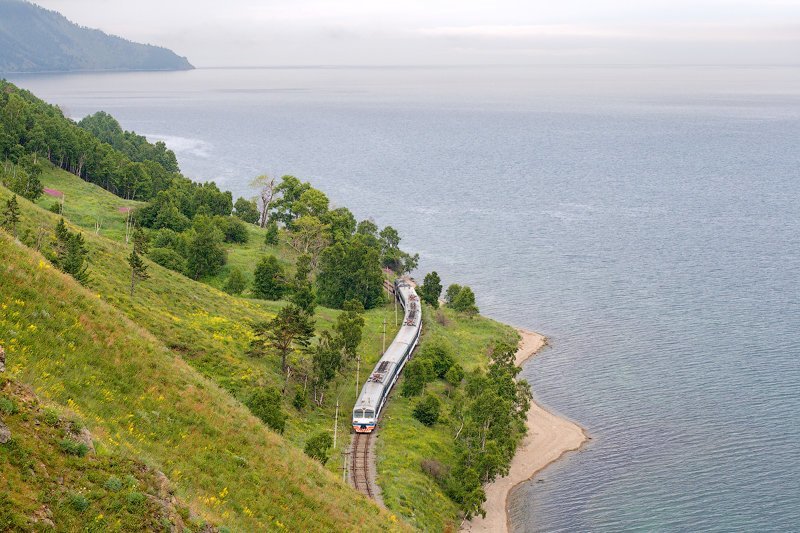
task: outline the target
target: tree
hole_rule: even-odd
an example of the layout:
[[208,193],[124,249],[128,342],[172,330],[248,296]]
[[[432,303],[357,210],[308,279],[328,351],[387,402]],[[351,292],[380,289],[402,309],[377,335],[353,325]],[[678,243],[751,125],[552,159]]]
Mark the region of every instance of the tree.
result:
[[20,219],[20,211],[16,195],[13,195],[7,202],[2,214],[2,219],[0,219],[0,226],[9,231],[10,231],[15,238],[17,237],[17,225]]
[[279,300],[285,292],[286,286],[283,269],[277,258],[273,255],[262,257],[255,270],[253,285],[253,295],[257,298],[269,300]]
[[326,464],[329,459],[329,452],[333,444],[333,439],[328,433],[323,431],[316,434],[308,440],[304,448],[304,453],[310,457],[319,461],[324,465]]
[[441,338],[435,338],[425,343],[424,343],[417,358],[431,362],[435,376],[439,378],[444,378],[447,372],[455,362],[453,355],[453,349],[446,341]]
[[[71,276],[84,286],[89,281],[87,256],[88,254],[82,234],[78,233],[72,233],[65,229],[66,235],[62,234],[61,238],[65,241],[61,247],[63,251],[61,257],[57,262],[60,269]],[[60,223],[63,225],[63,218]]]
[[260,175],[253,180],[250,185],[258,189],[258,204],[256,210],[260,210],[260,214],[257,220],[260,226],[264,228],[267,224],[269,220],[269,213],[276,195],[275,179],[265,175]]
[[461,286],[457,284],[451,284],[447,289],[445,295],[445,301],[448,306],[451,306],[461,290]]
[[313,393],[315,402],[318,406],[322,406],[324,399],[325,392],[330,382],[335,376],[337,371],[341,368],[342,362],[342,358],[340,350],[336,342],[331,336],[329,332],[325,331],[321,334],[319,343],[314,347],[312,357]]
[[272,218],[283,223],[287,228],[291,227],[293,220],[298,216],[295,210],[294,204],[299,200],[303,193],[311,188],[310,184],[302,182],[296,177],[290,175],[286,175],[281,178],[281,182],[274,190],[275,195],[280,194],[280,198],[272,202]]
[[148,250],[148,244],[147,237],[141,229],[137,228],[134,233],[133,238],[133,247],[130,255],[128,259],[129,266],[131,267],[131,276],[130,295],[132,299],[134,295],[135,285],[137,281],[143,281],[151,277],[147,272],[147,266],[142,259],[142,255],[146,254]]
[[226,262],[226,253],[222,245],[223,241],[223,234],[209,217],[202,215],[197,215],[194,220],[192,231],[187,248],[187,269],[190,276],[194,279],[198,279],[204,276],[216,274]]
[[256,202],[252,200],[248,200],[241,197],[236,200],[234,207],[234,213],[236,217],[247,223],[255,224],[259,222],[260,214]]
[[469,315],[474,315],[478,313],[478,309],[475,303],[475,296],[471,288],[467,286],[463,286],[451,303],[450,306],[457,311],[465,313]]
[[318,298],[321,304],[335,308],[342,308],[344,301],[356,299],[367,309],[374,307],[383,301],[383,275],[381,271],[378,250],[367,245],[358,237],[350,241],[337,243],[326,248],[320,257],[319,272],[317,279]]
[[345,358],[350,360],[355,358],[362,338],[365,322],[363,305],[357,300],[350,300],[345,302],[343,306],[344,310],[337,318],[335,328],[338,343]]
[[309,278],[311,271],[311,257],[305,254],[298,257],[296,264],[296,271],[294,279],[292,283],[292,293],[290,300],[304,310],[309,316],[313,316],[316,306],[316,297],[313,286]]
[[417,402],[412,412],[413,417],[426,426],[432,426],[437,422],[440,415],[441,407],[441,401],[435,396],[431,394],[427,394],[424,398]]
[[288,367],[287,361],[290,354],[295,348],[307,348],[310,340],[314,333],[314,321],[297,306],[293,304],[288,304],[280,310],[275,318],[267,324],[267,340],[270,346],[280,355],[282,371],[285,373]]
[[459,386],[463,380],[465,374],[462,366],[456,363],[449,368],[444,377],[445,381],[454,388]]
[[238,267],[232,267],[223,289],[227,293],[233,295],[238,295],[242,293],[246,286],[246,281],[241,271]]
[[438,308],[439,304],[439,300],[442,290],[441,280],[437,272],[434,271],[429,273],[424,277],[423,284],[419,289],[421,299],[435,308]]
[[401,395],[405,397],[411,397],[420,395],[423,391],[426,384],[434,380],[436,376],[432,363],[428,360],[418,358],[414,358],[405,365],[405,369],[403,373],[403,379],[401,391]]
[[257,389],[248,399],[246,404],[253,414],[275,431],[282,434],[284,431],[287,415],[283,412],[281,393],[276,389],[271,387],[267,387],[263,389]]
[[310,216],[317,218],[321,218],[327,213],[329,204],[329,199],[322,191],[309,187],[300,196],[293,204],[292,209],[297,217]]
[[264,243],[268,246],[275,246],[279,244],[279,233],[277,224],[273,221],[268,223],[266,227],[266,231]]
[[294,221],[291,227],[290,236],[290,245],[298,252],[302,254],[309,254],[312,259],[312,264],[316,264],[317,259],[320,254],[330,242],[329,233],[329,227],[321,222],[317,217],[310,215],[303,215]]

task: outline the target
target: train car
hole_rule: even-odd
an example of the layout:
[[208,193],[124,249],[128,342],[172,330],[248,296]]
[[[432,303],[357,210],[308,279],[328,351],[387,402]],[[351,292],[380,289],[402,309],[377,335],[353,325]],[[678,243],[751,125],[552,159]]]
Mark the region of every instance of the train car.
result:
[[415,290],[410,284],[403,280],[397,279],[394,284],[396,298],[404,310],[403,322],[398,333],[381,358],[365,382],[355,405],[353,413],[352,426],[356,432],[368,433],[374,431],[382,409],[387,401],[389,393],[399,377],[401,371],[419,341],[422,323],[421,306]]

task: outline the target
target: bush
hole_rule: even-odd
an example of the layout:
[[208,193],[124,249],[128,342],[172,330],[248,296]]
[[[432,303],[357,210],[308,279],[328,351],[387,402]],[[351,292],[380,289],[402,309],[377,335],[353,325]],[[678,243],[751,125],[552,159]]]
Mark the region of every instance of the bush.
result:
[[51,408],[45,408],[43,412],[43,421],[48,425],[54,427],[59,424],[60,418],[57,411]]
[[253,414],[259,418],[272,429],[279,433],[283,433],[287,416],[282,409],[282,401],[280,392],[271,387],[256,390],[249,399],[246,404]]
[[15,402],[11,399],[2,397],[0,399],[0,412],[6,415],[12,415],[17,413],[18,409]]
[[438,482],[443,481],[447,475],[448,471],[447,467],[437,460],[432,458],[428,458],[421,461],[421,470]]
[[411,397],[420,395],[423,392],[425,385],[435,379],[435,373],[431,361],[426,359],[416,358],[408,362],[405,367],[401,391],[401,395],[405,397]]
[[438,339],[431,342],[424,343],[420,351],[419,359],[429,360],[431,362],[435,375],[440,378],[444,378],[446,374],[455,362],[453,355],[451,346],[441,339]]
[[214,221],[222,232],[224,236],[224,241],[231,243],[247,243],[249,235],[246,227],[243,221],[237,217],[227,216],[214,216]]
[[447,383],[454,387],[458,387],[464,378],[465,374],[462,366],[458,364],[453,364],[447,372],[444,378]]
[[273,254],[262,258],[255,269],[252,293],[257,298],[271,300],[279,300],[283,295],[287,287],[284,278],[284,273],[283,268],[276,257]]
[[432,395],[428,394],[421,400],[415,406],[412,413],[415,419],[427,426],[433,426],[438,421],[441,409],[441,403],[439,399]]
[[233,295],[240,295],[246,287],[246,281],[240,269],[235,267],[232,267],[223,289],[227,293]]
[[122,481],[118,477],[114,476],[110,476],[106,482],[104,483],[104,487],[108,490],[113,492],[117,492],[121,490],[123,486]]
[[89,506],[89,502],[87,498],[80,494],[72,494],[68,496],[67,502],[70,507],[77,512],[82,512],[86,510]]
[[270,246],[274,246],[279,244],[279,235],[277,223],[273,222],[269,222],[266,227],[265,241],[265,245]]
[[130,510],[134,510],[142,506],[146,500],[146,495],[140,492],[136,491],[131,491],[126,497],[127,505]]
[[59,446],[64,453],[80,457],[84,457],[88,453],[88,448],[86,444],[82,443],[69,439],[63,439],[59,442]]
[[304,452],[310,457],[319,460],[324,465],[329,459],[329,453],[333,443],[333,439],[328,433],[323,431],[312,436],[307,442],[304,448]]
[[152,261],[164,267],[177,272],[185,273],[186,269],[186,260],[179,254],[175,250],[167,248],[154,248],[149,252],[148,256]]
[[307,404],[307,397],[302,388],[297,388],[292,402],[294,407],[299,410],[303,410]]

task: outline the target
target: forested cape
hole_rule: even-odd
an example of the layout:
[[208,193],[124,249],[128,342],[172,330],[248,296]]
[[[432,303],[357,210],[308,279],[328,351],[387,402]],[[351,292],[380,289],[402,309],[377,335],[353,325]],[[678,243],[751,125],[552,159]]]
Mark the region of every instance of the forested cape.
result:
[[48,72],[110,70],[186,70],[194,68],[185,57],[181,57],[166,48],[133,42],[73,23],[57,12],[47,10],[23,0],[0,0],[0,72]]

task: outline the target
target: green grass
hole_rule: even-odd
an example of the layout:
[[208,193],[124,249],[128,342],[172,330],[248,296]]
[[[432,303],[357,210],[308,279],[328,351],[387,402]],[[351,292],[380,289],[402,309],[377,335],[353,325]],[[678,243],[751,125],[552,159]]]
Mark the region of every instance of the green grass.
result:
[[[117,240],[122,240],[125,236],[127,213],[121,211],[122,208],[131,209],[144,205],[142,202],[125,200],[93,184],[84,181],[64,171],[45,163],[45,170],[40,179],[45,188],[53,189],[63,193],[63,215],[74,224],[93,234],[96,230],[96,223],[100,224],[99,234]],[[55,203],[61,203],[61,199],[45,194],[36,201],[38,206],[48,209]]]
[[[280,246],[268,247],[263,244],[265,230],[249,225],[250,242],[242,245],[227,245],[228,263],[220,274],[197,282],[147,261],[152,278],[138,285],[134,299],[128,296],[129,272],[125,258],[130,249],[124,244],[125,214],[119,212],[119,206],[136,206],[61,170],[49,169],[43,177],[44,186],[66,192],[65,219],[84,231],[90,254],[90,280],[88,288],[97,304],[108,304],[156,339],[176,364],[184,361],[202,376],[207,387],[221,387],[216,391],[238,406],[254,389],[267,385],[284,387],[277,357],[255,359],[246,355],[253,321],[270,319],[285,302],[270,302],[230,296],[217,289],[223,285],[230,267],[237,266],[250,280],[257,261],[265,254],[275,254],[291,272],[296,254],[283,240]],[[439,530],[457,525],[457,508],[419,465],[423,459],[434,457],[446,464],[453,462],[452,433],[446,418],[430,429],[410,417],[415,400],[410,401],[395,394],[385,413],[378,441],[378,474],[387,507],[423,530]],[[284,405],[289,417],[284,437],[300,450],[311,435],[322,430],[333,431],[335,404],[340,399],[338,443],[325,469],[340,479],[344,452],[350,440],[350,414],[357,395],[353,362],[332,383],[322,407],[315,407],[309,398],[307,407],[299,412],[291,404],[295,388],[304,384],[294,379],[287,389]],[[427,307],[423,343],[442,336],[456,348],[457,359],[467,370],[487,364],[486,347],[495,339],[515,340],[513,329],[488,319],[460,317],[448,310],[442,311],[444,325],[433,319],[433,312]],[[367,312],[361,355],[361,384],[381,354],[383,321],[387,321],[386,339],[390,342],[396,331],[392,305]],[[49,240],[36,238],[43,229],[50,232],[59,218],[24,201],[20,201],[22,211],[21,238],[28,244]],[[316,314],[317,330],[330,329],[339,311],[319,307]],[[444,415],[450,411],[450,400],[445,396],[443,383],[429,385],[444,401]],[[213,434],[226,431],[227,421],[218,420],[207,428]],[[50,198],[38,200],[37,205],[47,208],[54,200]],[[98,235],[94,232],[97,219],[104,221]],[[5,200],[10,194],[0,186],[0,200]],[[107,335],[117,338],[114,328],[108,328]],[[296,360],[306,356],[295,354]]]
[[[180,502],[172,504],[169,485],[163,483],[157,472],[139,461],[112,452],[100,454],[92,453],[76,454],[66,453],[62,443],[75,443],[73,432],[74,421],[65,416],[48,416],[56,411],[45,407],[31,391],[13,381],[1,380],[0,385],[0,398],[15,402],[16,413],[2,417],[12,434],[12,441],[0,447],[0,530],[30,530],[36,528],[44,529],[47,519],[64,531],[145,531],[165,530],[171,527],[199,531],[205,522],[198,517],[192,520],[190,509]],[[131,495],[141,495],[133,505],[128,501]],[[32,522],[31,517],[37,518],[40,522]]]
[[[402,383],[402,377],[383,415],[377,448],[378,460],[378,482],[383,492],[384,501],[389,509],[406,519],[413,526],[426,531],[457,530],[460,520],[458,508],[442,490],[434,479],[422,471],[421,464],[424,459],[435,459],[447,467],[452,466],[456,458],[453,447],[453,438],[456,430],[448,417],[454,404],[443,381],[437,381],[426,386],[426,391],[434,394],[443,401],[442,417],[433,427],[427,427],[412,417],[412,410],[419,398],[404,398],[399,393]],[[453,346],[456,360],[468,371],[477,368],[484,368],[488,363],[487,349],[495,340],[516,343],[518,338],[516,331],[511,327],[483,317],[470,318],[446,309],[435,311],[427,304],[424,308],[424,333],[422,344],[443,339]]]
[[391,527],[390,517],[305,456],[297,448],[268,430],[228,393],[193,369],[145,330],[132,322],[110,304],[51,267],[43,257],[15,242],[6,234],[0,231],[0,344],[6,347],[9,377],[32,386],[39,396],[67,408],[83,419],[93,434],[100,454],[119,453],[138,458],[167,474],[191,509],[207,520],[239,530],[288,529],[379,529]]

